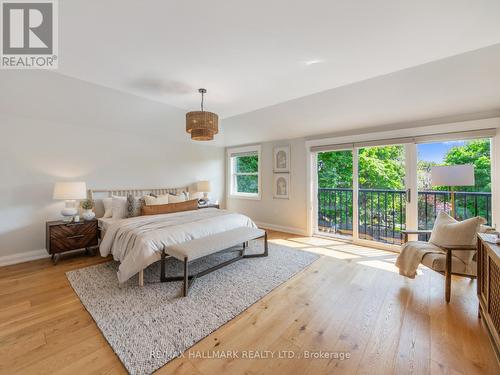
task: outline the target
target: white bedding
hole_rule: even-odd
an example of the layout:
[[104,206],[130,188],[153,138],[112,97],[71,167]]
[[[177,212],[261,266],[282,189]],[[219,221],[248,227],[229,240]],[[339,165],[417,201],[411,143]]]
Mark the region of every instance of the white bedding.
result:
[[161,252],[164,247],[240,227],[256,227],[252,220],[244,215],[217,209],[208,208],[206,209],[189,211],[167,214],[136,217],[113,221],[108,227],[100,246],[100,252],[103,257],[112,254],[114,259],[121,262],[117,275],[119,282],[124,282],[140,271],[161,258]]
[[116,219],[114,221],[114,219],[110,217],[108,218],[99,218],[98,221],[98,227],[105,233],[109,227]]

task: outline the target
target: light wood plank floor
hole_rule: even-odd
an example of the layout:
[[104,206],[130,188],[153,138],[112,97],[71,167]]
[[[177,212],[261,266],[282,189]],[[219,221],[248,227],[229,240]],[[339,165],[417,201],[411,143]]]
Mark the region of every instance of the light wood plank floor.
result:
[[[477,300],[475,296],[475,283],[463,278],[454,278],[452,286],[452,300],[449,305],[444,302],[444,281],[442,276],[423,268],[415,281],[398,276],[394,264],[396,254],[331,240],[301,237],[271,231],[270,239],[276,243],[322,254],[319,260],[252,306],[242,314],[192,347],[183,358],[177,358],[159,370],[157,374],[261,374],[500,374],[499,368],[484,327],[477,317]],[[122,374],[126,371],[73,291],[64,275],[66,271],[106,261],[99,257],[67,256],[55,267],[46,259],[0,268],[0,374]],[[304,354],[319,355],[320,351],[349,353],[350,358],[343,361],[329,358],[306,359]],[[220,354],[235,351],[240,358],[217,359],[207,358],[213,351]],[[253,359],[241,358],[246,353],[270,354],[274,353],[274,359]]]

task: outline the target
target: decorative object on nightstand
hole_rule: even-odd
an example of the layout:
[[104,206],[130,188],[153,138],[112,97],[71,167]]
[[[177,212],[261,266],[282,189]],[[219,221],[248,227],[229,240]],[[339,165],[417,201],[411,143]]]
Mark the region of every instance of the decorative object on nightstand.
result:
[[83,219],[87,221],[91,220],[95,218],[95,214],[93,211],[94,206],[94,202],[90,199],[86,199],[81,202],[81,207],[83,211],[82,214]]
[[51,256],[54,264],[57,264],[60,254],[69,251],[83,249],[93,254],[92,248],[98,245],[98,224],[96,219],[74,223],[70,223],[62,221],[51,221],[46,223],[46,247],[48,252]]
[[206,201],[208,201],[209,200],[208,193],[212,191],[212,187],[210,181],[200,181],[198,182],[197,183],[197,192],[201,192],[204,193],[203,199]]
[[78,209],[76,205],[76,200],[85,199],[87,196],[86,186],[85,182],[67,182],[57,182],[54,187],[53,199],[58,200],[65,200],[65,208],[61,211],[61,215],[65,217],[64,221],[69,222],[73,221],[73,219],[78,213]]

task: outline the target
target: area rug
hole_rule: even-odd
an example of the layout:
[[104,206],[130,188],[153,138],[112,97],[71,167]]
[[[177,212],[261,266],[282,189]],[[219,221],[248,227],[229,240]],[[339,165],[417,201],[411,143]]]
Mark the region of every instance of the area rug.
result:
[[[196,280],[190,289],[188,297],[181,297],[182,282],[160,283],[159,278],[160,269],[159,262],[147,268],[144,273],[145,287],[139,287],[137,277],[131,279],[121,287],[118,285],[116,273],[118,265],[115,261],[68,272],[67,276],[73,288],[109,343],[128,371],[132,374],[150,374],[238,315],[278,286],[306,267],[320,256],[315,254],[269,243],[269,257],[261,258],[243,259]],[[197,272],[220,262],[236,254],[217,254],[191,263],[189,272]],[[183,263],[174,259],[167,259],[167,275],[181,275]],[[261,252],[263,248],[263,241],[252,241],[248,253]]]

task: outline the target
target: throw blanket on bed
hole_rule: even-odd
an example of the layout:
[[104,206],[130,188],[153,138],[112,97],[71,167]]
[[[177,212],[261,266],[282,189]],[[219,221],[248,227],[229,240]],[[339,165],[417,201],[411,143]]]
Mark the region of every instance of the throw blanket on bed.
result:
[[120,220],[110,225],[100,245],[100,252],[103,257],[113,254],[113,258],[121,262],[118,273],[118,282],[124,282],[143,269],[160,259],[163,248],[175,244],[241,227],[256,227],[252,220],[244,215],[222,210],[208,208],[206,209],[189,211],[167,214],[136,217]]
[[444,253],[436,248],[433,244],[428,243],[429,246],[414,246],[414,241],[406,242],[402,247],[401,252],[398,257],[395,264],[399,269],[399,274],[411,278],[415,278],[417,269],[425,255],[432,253]]

